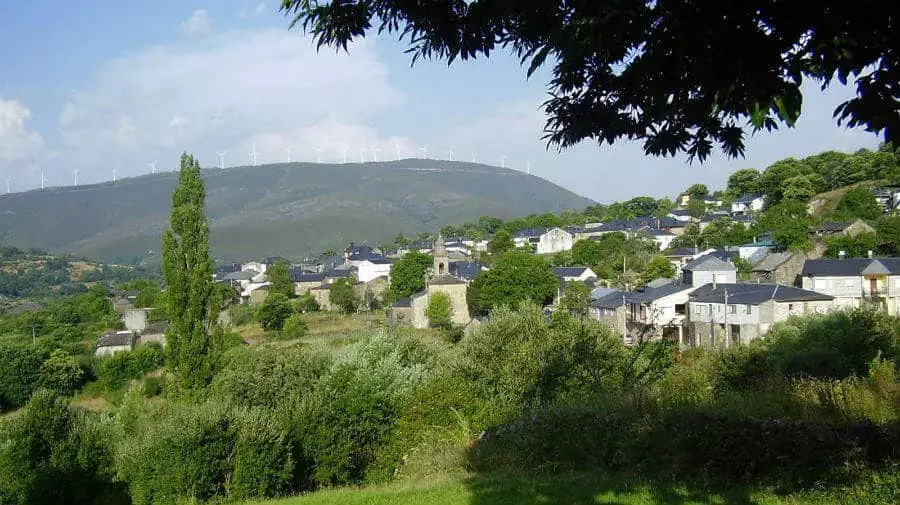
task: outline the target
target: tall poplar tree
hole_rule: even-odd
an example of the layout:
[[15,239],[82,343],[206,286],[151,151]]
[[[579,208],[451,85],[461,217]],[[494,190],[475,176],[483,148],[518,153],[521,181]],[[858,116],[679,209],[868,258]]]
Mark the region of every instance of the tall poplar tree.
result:
[[182,385],[189,388],[205,386],[212,372],[208,357],[210,349],[210,323],[213,318],[210,313],[210,303],[213,291],[212,266],[209,249],[209,228],[205,212],[205,187],[200,174],[200,166],[193,156],[183,153],[181,159],[181,167],[178,183],[173,193],[169,229],[164,232],[162,246],[162,269],[167,285],[166,296],[168,304],[169,327],[166,335],[169,367],[178,377]]

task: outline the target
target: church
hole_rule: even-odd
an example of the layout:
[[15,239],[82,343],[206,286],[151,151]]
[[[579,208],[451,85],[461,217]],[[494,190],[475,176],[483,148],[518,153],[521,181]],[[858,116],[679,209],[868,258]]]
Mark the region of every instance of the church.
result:
[[421,329],[428,328],[429,323],[425,313],[430,297],[437,293],[445,293],[450,299],[453,310],[452,319],[453,324],[457,326],[466,326],[471,320],[468,308],[466,295],[468,283],[465,279],[451,275],[451,266],[449,254],[442,238],[439,234],[433,248],[433,266],[426,281],[424,290],[409,297],[396,301],[391,308],[391,317],[394,324],[406,325]]

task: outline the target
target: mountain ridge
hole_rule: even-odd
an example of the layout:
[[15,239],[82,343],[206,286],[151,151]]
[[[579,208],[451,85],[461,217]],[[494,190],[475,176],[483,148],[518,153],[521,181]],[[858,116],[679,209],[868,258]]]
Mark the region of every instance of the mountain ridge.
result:
[[[580,209],[595,202],[538,177],[513,170],[475,163],[437,160],[408,159],[399,161],[338,164],[290,163],[203,169],[213,252],[217,260],[242,260],[269,254],[298,258],[354,240],[375,243],[392,239],[398,232],[413,233],[489,215],[508,218],[535,213]],[[5,244],[79,254],[112,261],[129,262],[158,254],[160,236],[167,223],[172,191],[179,173],[166,172],[74,187],[56,187],[0,196],[0,241]]]

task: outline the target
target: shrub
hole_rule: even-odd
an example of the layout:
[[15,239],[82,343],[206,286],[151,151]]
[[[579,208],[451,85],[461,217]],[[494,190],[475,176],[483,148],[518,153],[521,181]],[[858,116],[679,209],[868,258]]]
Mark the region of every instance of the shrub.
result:
[[302,313],[316,312],[320,310],[320,307],[318,302],[314,296],[308,293],[301,295],[298,299],[297,304],[298,310]]
[[0,344],[0,409],[9,410],[24,405],[38,386],[41,379],[40,368],[49,355],[49,351],[43,346],[27,344],[28,345],[11,344]]
[[147,377],[144,381],[142,389],[142,393],[145,397],[150,398],[157,396],[163,393],[164,387],[164,381],[159,377]]
[[339,279],[329,286],[329,300],[337,309],[346,314],[353,313],[358,310],[361,300],[349,282],[345,279]]
[[251,498],[276,496],[288,492],[293,481],[295,464],[292,454],[291,444],[284,429],[276,424],[269,413],[259,410],[252,410],[238,417],[238,433],[235,440],[232,460],[233,471],[228,492],[229,498],[241,500]]
[[284,323],[283,328],[280,334],[281,338],[286,339],[297,339],[305,336],[308,330],[308,327],[306,323],[302,318],[299,313],[293,313]]
[[256,406],[274,408],[295,396],[301,396],[310,392],[319,378],[327,371],[331,363],[327,355],[320,353],[307,351],[299,347],[282,348],[268,347],[248,348],[240,347],[231,350],[226,354],[222,368],[212,381],[211,390],[213,395],[237,405]]
[[431,326],[445,330],[451,328],[453,313],[453,308],[451,298],[445,293],[438,292],[430,295],[427,306],[425,310],[425,314]]
[[270,331],[281,330],[286,320],[289,318],[293,311],[287,296],[281,293],[271,293],[266,298],[257,311],[257,318],[264,330]]
[[248,305],[234,305],[228,311],[230,322],[232,326],[240,326],[251,323],[255,317],[255,312],[254,308]]
[[45,362],[40,366],[40,382],[42,387],[49,389],[63,396],[67,396],[71,395],[80,387],[84,374],[74,357],[62,350],[55,350]]
[[141,346],[132,351],[125,351],[117,353],[110,357],[101,359],[98,369],[98,378],[104,386],[110,389],[119,389],[132,380],[140,378],[145,374],[161,367],[165,362],[165,355],[161,345],[154,343],[150,343]]

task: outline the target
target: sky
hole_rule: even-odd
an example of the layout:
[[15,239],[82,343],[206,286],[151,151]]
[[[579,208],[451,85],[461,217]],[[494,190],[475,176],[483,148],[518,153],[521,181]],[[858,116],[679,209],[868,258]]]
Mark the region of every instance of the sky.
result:
[[390,36],[371,36],[351,46],[348,53],[316,49],[312,41],[277,11],[278,1],[213,0],[195,3],[182,0],[65,2],[36,0],[3,3],[0,26],[0,194],[4,183],[14,192],[40,187],[42,171],[48,186],[87,184],[149,173],[152,161],[157,171],[176,170],[181,152],[192,152],[204,167],[247,165],[254,147],[260,164],[290,160],[333,162],[421,157],[427,148],[428,157],[481,162],[526,171],[602,203],[639,196],[673,196],[694,182],[721,189],[732,171],[750,167],[761,168],[784,157],[800,157],[827,150],[850,151],[878,146],[876,135],[835,126],[833,108],[854,94],[852,89],[838,86],[821,93],[813,83],[804,84],[804,107],[796,127],[752,136],[743,159],[713,156],[704,163],[689,163],[684,155],[671,158],[647,157],[638,143],[621,142],[612,147],[586,142],[559,153],[541,140],[545,117],[539,106],[545,100],[549,69],[542,69],[529,79],[515,57],[500,53],[470,63],[417,62],[413,67],[403,45]]

